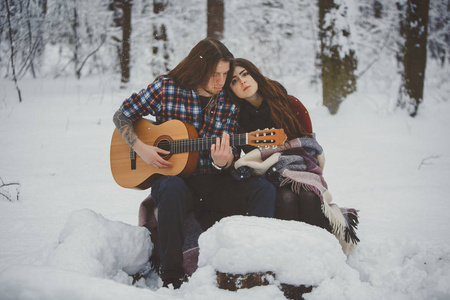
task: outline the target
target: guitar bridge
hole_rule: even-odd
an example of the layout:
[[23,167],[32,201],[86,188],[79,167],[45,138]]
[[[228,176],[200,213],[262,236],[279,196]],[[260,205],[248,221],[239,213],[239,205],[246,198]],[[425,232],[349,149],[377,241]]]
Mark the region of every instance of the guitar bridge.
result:
[[130,156],[131,170],[136,170],[136,153],[132,147],[130,147]]

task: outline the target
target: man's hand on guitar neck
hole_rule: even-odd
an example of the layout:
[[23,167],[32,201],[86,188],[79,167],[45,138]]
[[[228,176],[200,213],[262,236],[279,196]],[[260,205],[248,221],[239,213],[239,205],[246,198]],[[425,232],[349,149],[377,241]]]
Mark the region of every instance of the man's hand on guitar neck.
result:
[[231,146],[230,145],[230,138],[229,134],[225,133],[224,133],[221,140],[218,136],[216,139],[216,144],[212,144],[211,147],[211,156],[213,160],[214,164],[220,167],[228,167],[232,164],[234,157]]
[[170,154],[170,152],[157,147],[148,145],[142,142],[141,140],[137,139],[133,147],[135,151],[141,158],[143,160],[148,164],[158,168],[168,168],[172,167],[172,163],[163,159],[158,153],[165,155]]

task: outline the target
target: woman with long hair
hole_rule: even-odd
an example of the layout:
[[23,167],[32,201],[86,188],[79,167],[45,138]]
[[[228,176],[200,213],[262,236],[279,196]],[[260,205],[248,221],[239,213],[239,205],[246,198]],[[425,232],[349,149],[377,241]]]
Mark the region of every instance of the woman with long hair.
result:
[[[276,150],[262,150],[257,155],[262,170],[258,170],[256,162],[249,163],[253,151],[244,156],[235,165],[238,174],[237,179],[250,172],[238,171],[244,167],[251,168],[250,173],[266,176],[277,186],[277,200],[275,216],[280,219],[300,221],[321,227],[335,234],[344,235],[344,240],[348,241],[352,240],[355,245],[358,240],[353,231],[358,221],[356,211],[352,210],[343,212],[335,207],[330,206],[331,198],[327,190],[327,186],[322,176],[324,159],[322,147],[316,141],[313,133],[310,119],[306,109],[299,100],[288,94],[285,88],[278,82],[265,77],[253,63],[245,59],[237,58],[232,62],[225,86],[228,95],[240,108],[239,124],[241,132],[249,132],[260,129],[269,128],[281,128],[286,132],[288,143]],[[261,159],[266,162],[275,160],[276,164],[270,165],[266,164],[263,175]],[[278,151],[281,156],[270,156]],[[247,147],[244,152],[249,152]]]

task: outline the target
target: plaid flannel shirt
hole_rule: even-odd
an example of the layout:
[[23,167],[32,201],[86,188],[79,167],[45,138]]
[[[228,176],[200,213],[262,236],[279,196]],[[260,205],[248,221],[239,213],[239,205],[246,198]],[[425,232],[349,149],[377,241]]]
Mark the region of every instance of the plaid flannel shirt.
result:
[[[121,109],[125,116],[135,121],[147,115],[153,115],[156,119],[157,123],[162,123],[174,119],[180,120],[184,122],[192,124],[196,129],[200,137],[208,137],[221,136],[225,132],[231,135],[236,134],[238,125],[237,123],[238,111],[236,106],[231,103],[223,90],[218,94],[216,105],[209,107],[202,111],[199,96],[194,90],[190,90],[178,87],[172,79],[160,76],[151,84],[147,88],[142,90],[138,94],[134,93],[122,103]],[[212,160],[210,151],[200,151],[198,164],[194,174],[210,174],[219,172],[211,165]],[[237,159],[237,149],[233,148],[233,153]]]

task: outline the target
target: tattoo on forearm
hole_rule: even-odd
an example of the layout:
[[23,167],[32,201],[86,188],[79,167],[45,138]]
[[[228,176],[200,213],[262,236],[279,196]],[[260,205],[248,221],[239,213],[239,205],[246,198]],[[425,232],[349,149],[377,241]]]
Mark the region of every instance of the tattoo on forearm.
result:
[[119,108],[114,115],[113,120],[116,127],[118,131],[124,140],[132,147],[133,147],[136,142],[138,138],[134,130],[132,121],[122,113],[122,112]]

